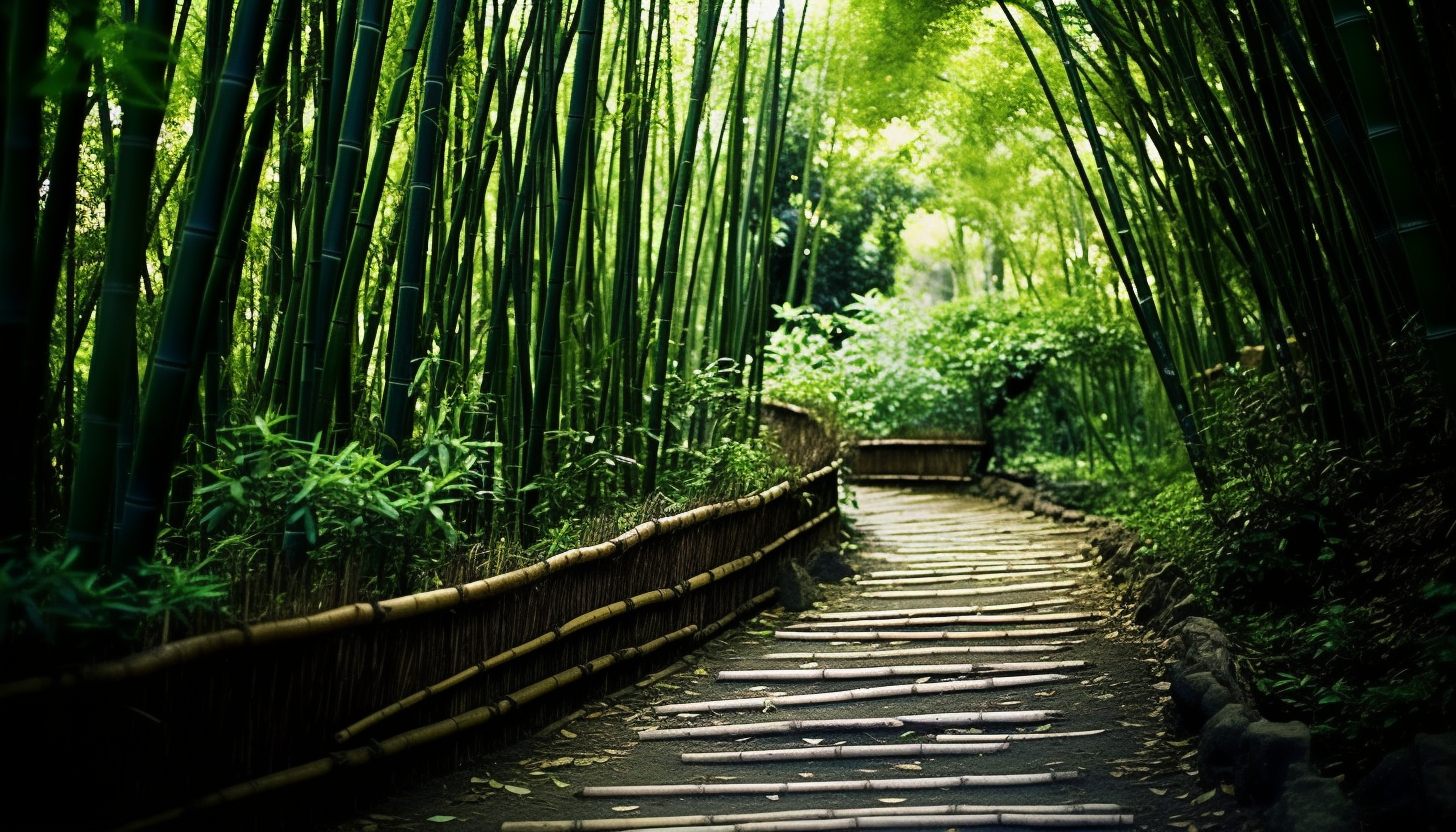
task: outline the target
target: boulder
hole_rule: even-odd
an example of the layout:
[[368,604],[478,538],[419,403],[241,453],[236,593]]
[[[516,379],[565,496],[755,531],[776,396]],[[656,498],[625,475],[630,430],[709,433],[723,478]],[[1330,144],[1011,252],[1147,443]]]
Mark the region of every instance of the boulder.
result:
[[817,583],[803,565],[792,558],[785,557],[779,560],[778,575],[778,599],[784,608],[791,611],[802,611],[812,608],[814,603],[823,600],[823,594]]
[[1337,783],[1330,779],[1317,776],[1304,763],[1289,766],[1288,777],[1283,790],[1265,818],[1270,832],[1357,832],[1358,827],[1350,801],[1341,791]]
[[1221,709],[1204,724],[1199,742],[1197,756],[1200,780],[1207,786],[1216,786],[1222,783],[1233,781],[1244,735],[1252,724],[1260,720],[1258,712],[1247,705],[1232,704]]
[[1184,662],[1176,662],[1170,668],[1171,696],[1176,707],[1185,724],[1195,733],[1208,718],[1203,714],[1203,700],[1207,692],[1214,686],[1220,686],[1213,675],[1206,671],[1192,671]]
[[[1203,607],[1194,594],[1190,593],[1175,602],[1167,604],[1154,622],[1157,630],[1165,630],[1181,623],[1185,620],[1192,617],[1201,617],[1203,613]],[[1170,601],[1173,596],[1170,592]]]
[[1419,761],[1421,782],[1425,798],[1424,803],[1425,815],[1432,828],[1449,829],[1456,828],[1456,732],[1436,735],[1418,734],[1415,739],[1414,746]]
[[1290,767],[1296,764],[1308,764],[1310,749],[1310,731],[1304,724],[1298,721],[1284,722],[1261,721],[1251,724],[1243,735],[1239,750],[1236,777],[1236,788],[1240,800],[1266,806],[1278,797],[1288,777]]
[[1413,744],[1390,753],[1363,779],[1354,793],[1354,799],[1362,817],[1371,825],[1380,828],[1397,828],[1413,830],[1446,830],[1456,827],[1456,734],[1418,734]]

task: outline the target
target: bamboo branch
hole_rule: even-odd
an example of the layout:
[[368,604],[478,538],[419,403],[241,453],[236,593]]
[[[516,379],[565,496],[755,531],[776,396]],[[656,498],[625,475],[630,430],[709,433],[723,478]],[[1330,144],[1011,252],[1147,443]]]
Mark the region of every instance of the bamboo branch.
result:
[[951,753],[969,755],[993,753],[1009,749],[1010,742],[996,743],[922,743],[813,747],[731,752],[681,753],[681,762],[709,764],[720,763],[744,763],[809,760],[878,758],[887,757],[932,757]]
[[804,681],[850,679],[868,679],[901,676],[948,676],[994,672],[1031,672],[1086,668],[1090,663],[1080,660],[1063,661],[977,664],[944,664],[841,668],[725,670],[716,673],[715,682]]
[[1079,632],[1081,628],[1075,627],[1056,628],[1024,628],[1005,630],[921,632],[917,631],[869,631],[827,632],[796,630],[775,632],[775,639],[786,640],[840,641],[905,640],[942,640],[1032,637],[1069,634]]
[[794,820],[869,817],[898,815],[908,812],[918,815],[937,815],[996,813],[1007,814],[1114,814],[1122,812],[1119,804],[970,805],[954,804],[927,806],[880,806],[863,808],[786,810],[773,812],[655,817],[623,817],[579,820],[503,822],[500,832],[624,832],[628,830],[686,826],[697,826],[778,820]]
[[873,718],[808,719],[667,729],[646,729],[638,732],[638,740],[645,741],[760,736],[805,732],[850,731],[937,727],[967,727],[988,724],[1034,724],[1060,718],[1063,712],[1052,710],[1032,711],[993,711],[920,714]]
[[1034,674],[1036,675],[1001,677],[933,683],[897,685],[859,688],[849,690],[773,697],[751,697],[662,705],[654,708],[654,712],[661,715],[702,711],[756,710],[895,697],[994,689],[1055,683],[1071,678],[1063,674]]
[[948,788],[1035,785],[1075,780],[1081,776],[1077,770],[1039,773],[853,780],[843,781],[800,781],[780,783],[725,783],[640,785],[585,787],[578,794],[586,798],[606,798],[749,794],[754,795]]

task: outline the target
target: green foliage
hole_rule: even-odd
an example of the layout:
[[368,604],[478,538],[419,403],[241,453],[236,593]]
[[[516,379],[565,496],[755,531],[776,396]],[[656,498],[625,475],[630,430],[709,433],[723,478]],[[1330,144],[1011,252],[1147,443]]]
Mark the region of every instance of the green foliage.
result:
[[11,656],[31,650],[56,649],[72,652],[84,651],[100,643],[136,639],[142,631],[167,615],[184,616],[214,607],[226,594],[227,581],[211,572],[215,565],[211,560],[192,565],[173,564],[161,560],[143,565],[135,573],[119,576],[104,575],[80,565],[77,550],[34,551],[0,564],[0,649]]

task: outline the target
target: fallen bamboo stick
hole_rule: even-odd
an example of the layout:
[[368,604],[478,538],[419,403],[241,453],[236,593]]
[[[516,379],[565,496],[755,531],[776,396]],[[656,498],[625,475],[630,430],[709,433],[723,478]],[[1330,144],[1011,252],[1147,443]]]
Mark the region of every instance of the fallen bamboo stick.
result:
[[793,482],[785,481],[748,497],[701,507],[664,518],[649,520],[604,543],[568,550],[527,567],[469,583],[380,601],[350,604],[310,615],[231,628],[175,641],[128,656],[50,675],[36,676],[0,684],[0,699],[103,682],[114,682],[146,675],[216,653],[382,623],[389,623],[470,604],[529,585],[564,569],[624,553],[657,535],[671,533],[768,504],[839,469],[843,461],[837,460]]
[[853,759],[895,757],[927,757],[942,756],[948,753],[958,755],[976,755],[999,752],[1010,748],[1010,742],[996,743],[916,743],[900,744],[824,746],[750,751],[692,753],[681,753],[681,762],[698,764],[741,763],[835,759]]
[[1024,815],[1029,814],[1118,814],[1123,808],[1118,804],[980,805],[972,804],[952,804],[925,806],[882,806],[840,809],[807,809],[713,815],[689,815],[658,817],[623,817],[577,820],[503,822],[500,832],[626,832],[630,830],[685,826],[698,826],[779,820],[800,820],[892,816],[908,812],[918,815],[946,815],[991,813]]
[[946,615],[962,615],[1035,609],[1043,607],[1059,606],[1075,602],[1072,598],[1055,598],[1050,599],[991,605],[983,605],[896,609],[879,609],[837,612],[821,612],[807,613],[804,617],[809,619],[828,620],[869,618],[880,617],[904,617]]
[[673,586],[650,591],[587,612],[544,634],[481,661],[457,673],[369,714],[340,731],[334,737],[336,743],[343,744],[379,722],[474,677],[586,628],[642,607],[679,598],[757,563],[768,554],[832,516],[837,509],[831,508],[754,552],[687,579]]
[[895,552],[867,551],[860,553],[867,557],[892,564],[915,565],[935,564],[954,567],[959,566],[1004,563],[1027,565],[1037,565],[1075,557],[1077,553],[1059,549],[1039,552],[993,552],[975,553],[969,552],[937,553],[933,552],[902,554]]
[[1020,828],[1072,828],[1127,826],[1135,824],[1135,816],[1131,814],[1085,815],[987,814],[907,815],[831,820],[807,820],[657,828],[652,832],[838,832],[842,830],[915,829],[929,827],[966,828],[1014,826]]
[[750,794],[754,795],[916,789],[999,786],[1037,785],[1078,779],[1080,773],[1074,770],[1018,774],[976,775],[831,781],[799,781],[779,783],[718,783],[608,786],[585,787],[577,794],[586,798],[607,798]]
[[1072,738],[1076,737],[1089,736],[1105,733],[1108,729],[1094,729],[1070,732],[1050,732],[995,734],[951,734],[937,735],[933,738],[939,743],[990,743],[1035,740]]
[[1063,627],[1059,628],[1024,628],[1004,630],[920,632],[916,631],[870,631],[828,632],[797,630],[775,632],[775,638],[782,640],[845,641],[898,640],[942,640],[1034,637],[1069,634],[1079,632],[1080,627]]
[[909,568],[871,571],[866,573],[867,577],[876,579],[891,578],[908,578],[930,576],[977,575],[1004,573],[1020,574],[1055,569],[1078,569],[1089,568],[1094,564],[1084,559],[1071,558],[1060,561],[1049,561],[1031,564],[999,563],[971,566],[919,566]]
[[716,673],[715,682],[802,681],[881,678],[900,676],[947,676],[995,672],[1031,672],[1086,668],[1089,663],[1082,660],[1064,661],[992,663],[986,664],[942,664],[844,668],[724,670]]
[[645,729],[638,732],[639,741],[654,741],[727,737],[767,736],[803,732],[856,731],[883,729],[946,727],[971,727],[987,724],[1034,724],[1060,718],[1063,714],[1055,710],[1030,711],[992,711],[919,714],[872,718],[841,718],[792,720],[665,729]]
[[979,679],[855,688],[847,690],[794,695],[738,698],[692,702],[655,706],[654,713],[661,715],[707,711],[758,710],[897,697],[998,689],[1054,683],[1070,679],[1066,674],[1032,674],[1034,675],[995,677]]
[[1090,620],[1099,617],[1100,613],[1084,612],[1049,613],[1022,615],[996,615],[930,616],[896,619],[890,618],[872,618],[863,620],[814,622],[793,625],[787,630],[819,630],[844,627],[914,627],[958,624],[999,623],[1023,623]]
[[1059,569],[1040,569],[1022,572],[1001,572],[954,575],[928,575],[920,577],[891,578],[883,579],[861,579],[854,583],[859,586],[882,586],[923,585],[945,583],[958,583],[968,581],[990,581],[1058,574]]
[[766,654],[760,657],[767,660],[784,660],[807,661],[845,659],[878,659],[883,658],[940,655],[1030,653],[1055,652],[1066,649],[1066,645],[1078,643],[1078,641],[1015,645],[960,645],[917,648],[814,652],[783,652]]
[[1078,586],[1078,582],[1073,579],[1063,581],[1049,581],[988,587],[979,587],[956,589],[926,590],[887,590],[867,592],[861,597],[874,598],[916,598],[959,597],[977,595],[990,595],[1051,589],[1064,589]]

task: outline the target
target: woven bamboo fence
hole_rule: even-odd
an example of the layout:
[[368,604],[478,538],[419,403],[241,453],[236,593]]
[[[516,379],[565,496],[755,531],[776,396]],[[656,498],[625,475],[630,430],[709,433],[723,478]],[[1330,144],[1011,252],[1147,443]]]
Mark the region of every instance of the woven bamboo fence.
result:
[[[519,570],[465,585],[198,636],[109,662],[19,679],[0,677],[0,769],[9,797],[0,808],[4,828],[108,829],[143,820],[176,821],[171,828],[296,826],[310,806],[347,806],[350,796],[443,770],[528,735],[651,670],[643,661],[666,664],[773,594],[779,557],[801,557],[837,534],[838,461],[758,494],[645,523],[605,543],[565,552]],[[56,794],[58,789],[78,794],[64,805],[17,796]],[[231,809],[198,817],[196,811],[225,803]],[[451,680],[475,665],[487,668],[464,679]]]
[[851,462],[854,480],[862,482],[949,483],[970,482],[977,462],[986,445],[985,441],[972,439],[874,439],[855,442]]

